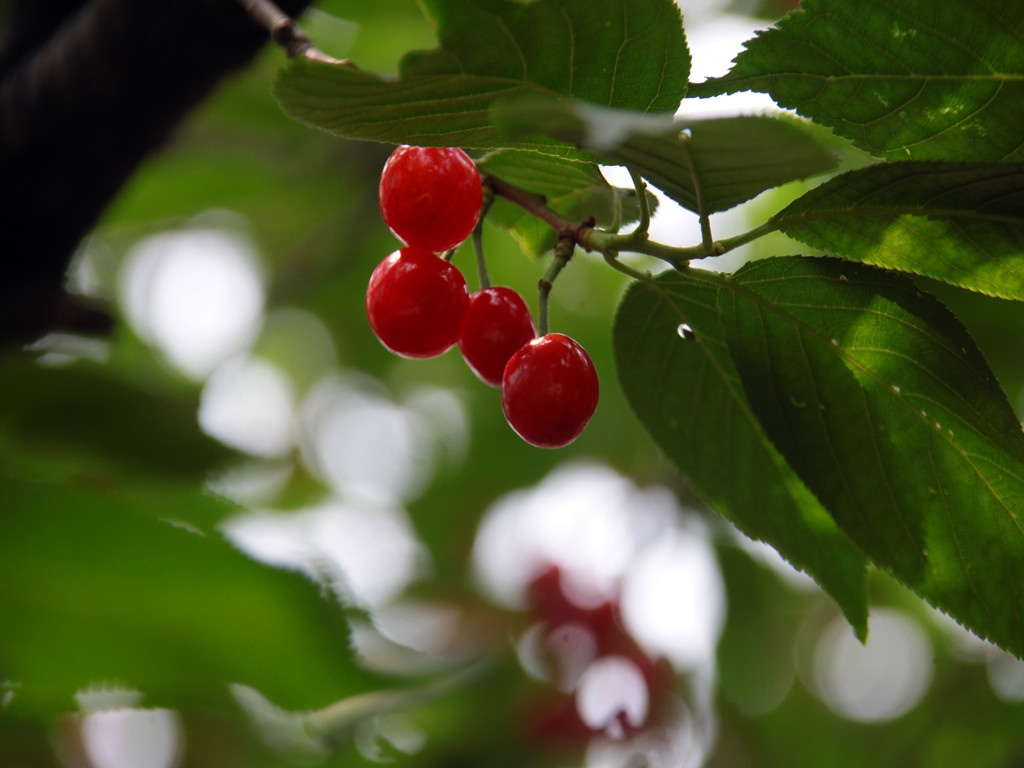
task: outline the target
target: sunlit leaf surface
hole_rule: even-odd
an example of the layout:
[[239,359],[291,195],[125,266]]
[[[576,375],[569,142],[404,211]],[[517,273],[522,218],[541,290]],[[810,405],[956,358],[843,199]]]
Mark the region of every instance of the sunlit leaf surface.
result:
[[1024,629],[1019,592],[1006,587],[1024,578],[1024,528],[1019,517],[1024,505],[1024,433],[977,347],[954,316],[934,298],[921,292],[906,278],[840,260],[787,257],[751,263],[736,274],[737,289],[721,291],[719,301],[728,346],[752,408],[776,446],[839,524],[875,562],[980,635],[1018,654],[1024,653]]
[[635,283],[623,301],[616,318],[614,341],[619,377],[630,404],[656,441],[707,501],[751,537],[767,541],[795,565],[809,573],[834,597],[861,636],[866,632],[865,559],[840,530],[788,465],[760,426],[729,355],[717,311],[718,287],[680,274],[667,274],[655,280]]
[[274,91],[285,112],[297,119],[346,137],[396,143],[484,148],[499,147],[505,143],[490,123],[488,111],[495,100],[531,94],[569,97],[614,108],[672,113],[686,91],[690,62],[678,7],[670,0],[542,0],[526,4],[509,0],[431,0],[423,5],[438,30],[439,49],[410,54],[402,60],[398,79],[389,79],[352,67],[295,62],[279,76]]
[[1024,6],[1017,0],[960,0],[956,2],[869,0],[807,0],[798,11],[749,41],[727,76],[691,86],[690,95],[705,96],[749,90],[769,93],[778,104],[833,129],[867,151],[892,159],[1024,160],[1024,131],[1018,113],[1024,90]]
[[918,274],[991,295],[1024,300],[1024,164],[966,164],[913,162],[878,165],[844,174],[811,191],[773,217],[774,224],[785,233],[822,250],[879,266]]

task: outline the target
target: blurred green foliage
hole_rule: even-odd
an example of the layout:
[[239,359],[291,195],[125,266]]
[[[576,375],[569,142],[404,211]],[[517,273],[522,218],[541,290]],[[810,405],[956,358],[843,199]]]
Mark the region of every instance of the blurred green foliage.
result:
[[[884,576],[871,575],[871,604],[897,606],[921,622],[935,648],[933,683],[920,705],[897,721],[871,725],[846,720],[825,707],[807,675],[810,634],[838,613],[820,591],[795,589],[748,555],[680,480],[635,419],[617,382],[610,329],[626,279],[590,255],[578,254],[553,293],[552,326],[585,344],[601,375],[602,397],[596,416],[576,444],[556,454],[535,449],[516,439],[502,417],[499,393],[479,383],[454,351],[430,361],[399,360],[380,347],[366,325],[363,301],[366,280],[377,262],[398,246],[376,211],[377,178],[390,146],[338,139],[288,120],[270,94],[270,84],[285,56],[268,49],[252,68],[225,84],[123,191],[84,250],[96,294],[118,296],[118,269],[134,244],[150,234],[181,228],[216,208],[240,215],[258,247],[267,286],[267,310],[299,308],[320,320],[331,338],[303,342],[266,326],[252,348],[281,367],[301,393],[333,366],[371,376],[398,402],[427,383],[457,392],[468,412],[468,447],[463,457],[442,463],[427,490],[407,505],[414,529],[430,557],[429,577],[411,587],[416,596],[452,602],[479,617],[495,650],[492,666],[459,690],[409,712],[428,739],[413,758],[386,746],[387,754],[403,764],[452,768],[580,764],[580,749],[531,742],[523,726],[532,701],[548,688],[524,674],[506,640],[528,620],[485,605],[469,577],[469,554],[480,517],[500,495],[538,483],[554,466],[574,458],[597,458],[641,483],[665,483],[712,528],[728,590],[728,619],[719,649],[718,738],[709,766],[863,766],[1007,768],[1024,762],[1023,704],[1003,702],[993,693],[982,657],[964,657],[922,604]],[[301,712],[347,696],[411,683],[365,670],[353,656],[347,619],[358,613],[336,602],[322,582],[250,561],[222,540],[216,525],[240,506],[211,493],[204,481],[247,460],[203,435],[196,418],[202,385],[176,371],[124,321],[96,360],[54,359],[35,349],[0,362],[0,766],[78,766],[65,738],[78,689],[92,684],[140,688],[144,705],[178,707],[185,734],[184,766],[255,767],[288,764],[257,732],[228,693],[227,682],[253,685],[278,706]],[[368,70],[393,74],[406,51],[433,48],[434,34],[416,4],[406,0],[323,0],[307,25],[327,54],[350,57]],[[1022,305],[936,288],[969,327],[1012,400],[1024,385],[1017,335],[1024,326]],[[535,285],[545,266],[529,260],[506,232],[489,226],[484,235],[492,281],[518,288],[536,309]],[[296,462],[285,487],[260,505],[288,511],[328,497],[324,483]],[[362,765],[367,759],[346,739],[325,760],[327,765]],[[470,276],[472,255],[463,247],[454,260]],[[43,681],[37,690],[18,685],[27,677]]]

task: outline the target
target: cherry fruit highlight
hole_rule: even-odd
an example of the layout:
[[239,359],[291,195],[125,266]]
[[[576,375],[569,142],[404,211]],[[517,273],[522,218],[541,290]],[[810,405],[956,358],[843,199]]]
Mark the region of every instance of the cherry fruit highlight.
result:
[[392,232],[407,245],[438,252],[456,247],[471,234],[480,217],[482,201],[482,186],[480,176],[472,160],[460,148],[442,148],[401,146],[391,154],[382,171],[379,188],[379,202],[384,221]]
[[440,355],[459,341],[469,306],[469,292],[465,279],[456,267],[425,249],[411,246],[394,252],[378,265],[371,276],[366,293],[366,310],[370,326],[383,345],[398,355],[411,358],[426,358]]
[[504,286],[482,288],[470,296],[470,304],[459,345],[463,357],[469,366],[482,381],[494,387],[500,387],[505,366],[514,353],[536,337],[536,331],[530,311],[521,295],[512,289]]
[[576,341],[562,334],[550,333],[528,343],[513,355],[504,369],[501,389],[503,409],[508,423],[526,442],[541,448],[557,448],[569,444],[581,433],[596,409],[599,393],[598,376],[589,355]]

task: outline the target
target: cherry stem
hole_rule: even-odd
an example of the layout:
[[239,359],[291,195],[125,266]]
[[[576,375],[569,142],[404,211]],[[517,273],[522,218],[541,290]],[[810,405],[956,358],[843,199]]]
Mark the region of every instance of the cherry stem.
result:
[[472,244],[475,256],[479,285],[480,289],[488,288],[491,284],[487,270],[483,246],[483,228],[484,220],[494,199],[494,191],[492,187],[484,185],[480,217],[472,233]]
[[310,38],[297,28],[293,19],[280,10],[272,0],[238,0],[253,21],[268,31],[272,40],[284,49],[289,58],[302,58],[313,62],[336,65],[353,66],[348,60],[341,60],[328,56],[314,46]]
[[575,246],[575,240],[571,237],[561,237],[555,247],[553,260],[547,271],[538,284],[539,291],[538,312],[538,336],[543,337],[549,333],[549,297],[555,279],[572,257]]

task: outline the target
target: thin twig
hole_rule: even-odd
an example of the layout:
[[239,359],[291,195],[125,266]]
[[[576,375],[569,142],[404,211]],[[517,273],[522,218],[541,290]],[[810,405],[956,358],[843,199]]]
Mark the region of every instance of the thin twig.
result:
[[289,58],[301,58],[318,63],[351,66],[350,61],[336,59],[325,54],[313,45],[312,41],[295,24],[293,19],[281,11],[272,0],[238,0],[255,23],[268,30],[273,41],[284,49]]
[[624,264],[619,260],[617,252],[611,251],[607,251],[602,254],[606,263],[614,269],[636,280],[645,280],[651,277],[650,273],[642,273]]
[[715,254],[720,255],[760,238],[775,231],[779,228],[773,221],[769,221],[745,233],[729,238],[724,239],[715,243]]
[[687,247],[672,246],[653,241],[645,236],[635,238],[632,233],[623,235],[613,234],[601,229],[592,228],[581,231],[580,245],[588,251],[610,254],[616,259],[620,252],[639,253],[659,258],[678,270],[687,268],[690,260],[704,257],[709,255],[701,244]]
[[639,207],[640,215],[639,223],[630,236],[636,239],[647,238],[650,225],[650,207],[647,199],[646,184],[642,177],[631,168],[627,168],[636,192]]
[[492,189],[494,193],[509,200],[534,216],[548,223],[560,236],[573,229],[571,223],[562,217],[546,205],[546,198],[540,195],[533,194],[502,180],[492,176],[486,176],[483,183]]
[[307,733],[319,737],[335,737],[347,733],[358,722],[376,716],[407,710],[435,699],[470,684],[493,667],[493,660],[485,657],[470,664],[450,676],[418,688],[381,690],[357,694],[341,700],[322,709],[310,712],[302,716],[302,723]]
[[[486,187],[548,224],[557,232],[560,241],[566,241],[573,245],[578,245],[588,252],[599,252],[616,263],[620,252],[639,253],[659,258],[678,270],[686,270],[691,260],[721,255],[778,229],[777,223],[769,222],[741,235],[719,241],[712,240],[708,215],[701,215],[702,242],[693,246],[684,247],[667,245],[649,239],[650,210],[646,198],[646,184],[641,177],[630,171],[640,201],[640,222],[634,231],[624,234],[616,234],[596,227],[593,218],[573,224],[548,207],[543,196],[534,194],[492,176],[485,176],[483,180]],[[705,209],[704,192],[695,175],[694,179],[699,209]]]

